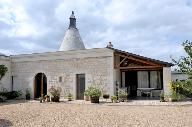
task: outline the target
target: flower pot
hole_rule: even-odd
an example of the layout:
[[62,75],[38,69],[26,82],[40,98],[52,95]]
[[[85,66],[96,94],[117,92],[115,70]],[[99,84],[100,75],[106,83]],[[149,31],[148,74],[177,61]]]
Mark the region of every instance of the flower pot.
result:
[[72,101],[72,97],[68,97],[68,101]]
[[172,98],[168,98],[168,102],[172,102]]
[[105,94],[104,93],[103,98],[106,99],[106,102],[108,98],[109,100],[110,95],[109,94]]
[[50,102],[50,97],[48,97],[46,98],[47,102]]
[[27,94],[26,96],[26,100],[30,100],[30,95]]
[[51,101],[54,102],[59,102],[60,97],[51,97]]
[[165,98],[164,97],[160,97],[160,102],[165,102]]
[[172,97],[172,102],[177,102],[178,100],[177,99],[173,99]]
[[91,97],[91,103],[99,103],[99,97]]
[[117,100],[116,99],[111,102],[113,103],[117,103]]
[[125,102],[127,100],[127,96],[119,96],[119,101],[121,102]]

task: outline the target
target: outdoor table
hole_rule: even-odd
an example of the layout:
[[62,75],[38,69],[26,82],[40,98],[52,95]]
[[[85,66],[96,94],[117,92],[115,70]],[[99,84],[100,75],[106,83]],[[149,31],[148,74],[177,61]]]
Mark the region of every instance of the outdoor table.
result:
[[156,89],[154,88],[137,88],[137,90],[140,90],[142,96],[142,93],[148,93],[146,94],[150,93],[150,97],[152,97],[152,90]]

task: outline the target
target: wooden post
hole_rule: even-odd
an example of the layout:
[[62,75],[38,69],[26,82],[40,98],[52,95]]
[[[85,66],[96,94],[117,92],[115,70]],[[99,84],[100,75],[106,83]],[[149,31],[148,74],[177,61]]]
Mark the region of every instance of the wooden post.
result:
[[160,89],[162,88],[158,86],[161,86],[160,81],[160,74],[158,73],[160,73],[158,69],[157,74],[157,88]]
[[116,61],[116,56],[114,52],[113,55],[114,56],[113,59],[113,64],[114,68],[116,68],[116,64],[115,59]]

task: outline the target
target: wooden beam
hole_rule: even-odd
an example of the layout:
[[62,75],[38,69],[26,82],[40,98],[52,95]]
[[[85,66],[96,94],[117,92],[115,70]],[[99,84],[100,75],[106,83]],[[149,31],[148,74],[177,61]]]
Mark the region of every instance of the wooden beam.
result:
[[162,66],[129,66],[127,67],[119,67],[119,69],[147,69],[158,68],[162,68]]
[[135,58],[129,55],[130,54],[124,55],[115,53],[115,55],[128,58],[129,59],[140,62],[145,64],[152,65],[159,65],[154,63],[153,63],[149,61],[142,60],[137,58]]
[[139,62],[144,63],[150,65],[156,65],[158,64],[150,63],[152,62],[142,60],[132,57],[129,56],[128,59],[134,60]]
[[126,58],[127,60],[126,56],[116,67],[120,67],[121,63],[123,63]]
[[142,68],[138,69],[121,69],[121,71],[157,71],[163,69],[161,68]]

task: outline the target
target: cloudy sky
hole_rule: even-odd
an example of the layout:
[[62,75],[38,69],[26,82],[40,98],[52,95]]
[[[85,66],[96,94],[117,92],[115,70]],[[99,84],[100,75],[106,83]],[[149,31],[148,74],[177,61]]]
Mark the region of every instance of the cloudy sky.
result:
[[110,40],[113,43],[114,47],[120,49],[137,54],[145,56],[170,62],[170,55],[177,57],[185,54],[181,46],[181,43],[186,40],[192,41],[192,0],[105,0],[47,0],[0,0],[0,52],[8,55],[13,54],[56,51],[58,50],[67,28],[68,28],[69,18],[72,10],[74,10],[77,21],[77,25],[86,48],[104,48]]

